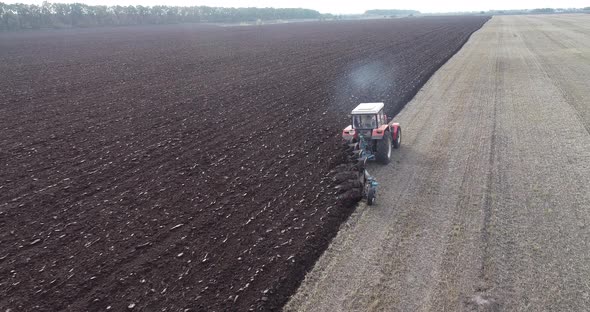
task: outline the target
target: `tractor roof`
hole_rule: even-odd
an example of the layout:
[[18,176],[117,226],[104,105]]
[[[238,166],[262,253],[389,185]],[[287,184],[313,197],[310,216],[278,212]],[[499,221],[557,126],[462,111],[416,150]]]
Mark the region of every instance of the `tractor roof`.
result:
[[384,103],[360,103],[352,112],[352,114],[376,114],[381,110],[383,109],[384,105]]

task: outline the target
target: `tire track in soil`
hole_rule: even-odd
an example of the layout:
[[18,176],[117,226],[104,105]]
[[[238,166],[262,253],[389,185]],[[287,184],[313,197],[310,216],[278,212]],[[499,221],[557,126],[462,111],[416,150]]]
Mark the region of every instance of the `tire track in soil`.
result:
[[[460,298],[467,306],[473,310],[478,310],[499,311],[501,307],[493,298],[489,297],[488,292],[490,288],[490,274],[488,271],[489,260],[493,256],[489,250],[491,226],[493,213],[494,195],[494,189],[496,185],[503,185],[502,181],[494,170],[497,170],[498,166],[501,162],[500,155],[497,150],[498,138],[498,103],[497,98],[503,91],[505,87],[503,77],[507,65],[497,56],[495,60],[496,62],[494,83],[495,89],[491,95],[493,107],[493,114],[491,119],[492,127],[489,150],[488,166],[489,166],[485,188],[486,191],[484,196],[482,228],[481,233],[481,253],[482,257],[478,275],[479,283],[474,290],[474,294],[472,298]],[[496,49],[498,50],[502,49],[504,44],[502,35],[500,35]],[[505,257],[510,258],[513,252],[512,248],[507,248],[505,253]],[[478,302],[478,299],[484,300],[489,303],[482,307]],[[513,284],[509,282],[508,285]]]

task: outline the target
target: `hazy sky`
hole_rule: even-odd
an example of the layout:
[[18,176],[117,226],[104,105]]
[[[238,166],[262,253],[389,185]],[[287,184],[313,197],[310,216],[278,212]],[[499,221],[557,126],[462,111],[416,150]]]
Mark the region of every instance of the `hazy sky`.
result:
[[[394,1],[372,0],[341,1],[333,0],[193,0],[73,0],[52,0],[48,2],[79,2],[89,4],[118,5],[163,5],[196,6],[200,5],[228,7],[298,7],[314,9],[324,13],[344,14],[361,13],[369,9],[414,9],[425,13],[442,12],[473,11],[496,9],[518,9],[550,7],[555,8],[576,8],[590,6],[590,0],[497,0],[493,1],[461,0],[446,0],[442,1],[430,0],[412,0]],[[8,3],[21,2],[32,4],[39,4],[44,0],[3,0]]]

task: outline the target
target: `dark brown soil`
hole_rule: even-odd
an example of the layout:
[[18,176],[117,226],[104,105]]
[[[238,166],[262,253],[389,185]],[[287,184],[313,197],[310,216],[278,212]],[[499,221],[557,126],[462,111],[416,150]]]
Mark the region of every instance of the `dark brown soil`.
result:
[[290,24],[259,27],[161,26],[0,34],[0,307],[2,311],[115,310],[177,311],[276,310],[283,305],[353,209],[351,204],[336,200],[330,171],[344,160],[339,145],[341,129],[347,125],[347,112],[361,101],[385,101],[389,115],[396,114],[434,72],[488,19],[484,17],[440,17],[356,22]]

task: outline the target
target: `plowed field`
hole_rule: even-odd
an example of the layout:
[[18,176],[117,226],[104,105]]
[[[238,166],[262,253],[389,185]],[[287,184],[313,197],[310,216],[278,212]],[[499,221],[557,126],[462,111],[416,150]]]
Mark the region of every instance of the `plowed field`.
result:
[[389,115],[395,114],[448,58],[486,21],[486,17],[441,17],[358,22],[312,23],[257,27],[161,26],[0,34],[0,307],[2,311],[119,310],[271,310],[282,306],[354,208],[350,203],[337,200],[330,177],[332,169],[343,161],[339,146],[341,129],[347,125],[347,112],[361,101],[385,101]]

